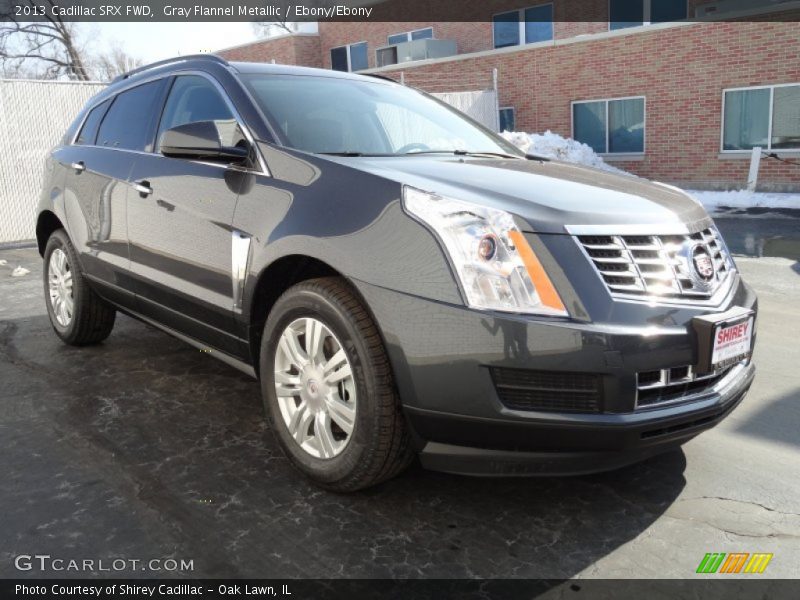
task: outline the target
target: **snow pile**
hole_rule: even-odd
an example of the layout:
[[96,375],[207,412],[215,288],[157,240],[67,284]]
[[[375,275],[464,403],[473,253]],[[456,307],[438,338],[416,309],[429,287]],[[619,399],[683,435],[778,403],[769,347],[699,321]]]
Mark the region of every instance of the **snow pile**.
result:
[[12,272],[11,276],[14,277],[21,277],[26,275],[30,273],[30,270],[27,269],[21,266],[17,266]]
[[782,193],[753,192],[746,190],[724,191],[708,191],[686,190],[689,194],[701,203],[711,212],[720,212],[720,209],[731,208],[759,208],[782,209],[800,209],[800,194]]
[[628,172],[608,164],[589,146],[570,138],[565,138],[548,130],[542,134],[519,132],[505,132],[501,134],[504,138],[525,152],[567,162],[593,167],[622,175],[635,176]]

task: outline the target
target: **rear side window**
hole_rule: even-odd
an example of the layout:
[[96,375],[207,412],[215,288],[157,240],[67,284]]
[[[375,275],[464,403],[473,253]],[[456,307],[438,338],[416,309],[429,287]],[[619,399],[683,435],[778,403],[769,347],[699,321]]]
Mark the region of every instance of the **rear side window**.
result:
[[215,124],[221,145],[229,147],[244,143],[244,137],[230,108],[217,88],[206,78],[194,75],[177,76],[166,102],[157,137],[159,149],[161,136],[165,131],[184,124],[203,121],[210,121]]
[[97,138],[97,145],[130,150],[145,151],[152,151],[152,133],[159,110],[165,80],[162,79],[141,85],[121,93],[116,97],[101,124]]
[[85,120],[79,135],[75,140],[75,144],[82,145],[90,145],[95,144],[95,142],[100,124],[110,104],[110,100],[107,100],[91,110]]

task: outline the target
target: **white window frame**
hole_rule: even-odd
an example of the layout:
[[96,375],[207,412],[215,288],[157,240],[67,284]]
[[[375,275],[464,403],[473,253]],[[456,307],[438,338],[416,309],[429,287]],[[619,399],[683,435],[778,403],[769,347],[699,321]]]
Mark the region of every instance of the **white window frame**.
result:
[[418,32],[427,30],[431,30],[431,38],[423,38],[426,39],[435,39],[434,27],[430,26],[428,27],[418,28],[418,29],[387,35],[387,46],[397,45],[395,43],[393,44],[390,40],[390,38],[402,35],[406,35],[406,41],[408,42],[412,41],[412,34]]
[[[643,23],[640,25],[633,25],[627,28],[615,29],[611,29],[612,22],[608,20],[608,31],[621,31],[627,29],[632,29],[636,27],[644,27],[652,25],[651,18],[652,9],[651,4],[652,0],[641,0],[643,3]],[[611,2],[614,0],[607,0],[607,13],[610,20],[611,14]],[[686,15],[685,19],[689,19],[689,0],[686,0]]]
[[[546,2],[533,5],[518,9],[505,10],[492,15],[491,21],[492,27],[492,49],[495,50],[546,42],[555,40],[555,8],[553,2]],[[543,40],[536,42],[529,42],[525,41],[525,25],[524,14],[526,10],[534,8],[540,8],[546,6],[550,6],[552,11],[553,17],[551,24],[553,28],[553,37],[549,40]],[[515,45],[507,46],[500,48],[496,46],[494,22],[494,17],[507,14],[517,12],[519,16],[519,37],[520,43]]]
[[516,110],[514,106],[500,106],[498,109],[498,125],[500,119],[499,119],[501,111],[508,110],[512,112],[514,123],[515,126],[516,124]]
[[[601,102],[605,102],[605,144],[606,152],[598,153],[601,157],[638,157],[646,154],[647,146],[647,102],[645,94],[632,96],[603,98],[571,101],[570,106],[571,133],[572,139],[576,140],[574,129],[575,125],[574,112],[574,105],[581,104]],[[643,116],[644,120],[643,143],[642,151],[632,152],[609,152],[609,102],[621,100],[632,100],[635,99],[643,99]]]
[[722,90],[721,114],[720,129],[720,153],[729,155],[741,154],[750,155],[753,151],[748,149],[736,150],[724,150],[725,101],[726,92],[745,91],[763,89],[770,89],[770,95],[769,101],[767,147],[761,149],[766,152],[789,153],[796,153],[800,152],[800,146],[796,148],[786,148],[772,149],[773,114],[774,108],[774,89],[784,87],[799,87],[800,83],[787,83],[783,84],[773,84],[767,85],[726,88]]
[[355,42],[348,44],[329,48],[329,56],[331,59],[331,68],[333,71],[333,65],[332,54],[333,50],[342,48],[346,48],[347,54],[347,61],[348,71],[346,72],[352,73],[351,50],[351,46],[362,44],[362,43],[367,45],[367,57],[368,63],[366,68],[369,69],[368,50],[368,43],[366,40]]

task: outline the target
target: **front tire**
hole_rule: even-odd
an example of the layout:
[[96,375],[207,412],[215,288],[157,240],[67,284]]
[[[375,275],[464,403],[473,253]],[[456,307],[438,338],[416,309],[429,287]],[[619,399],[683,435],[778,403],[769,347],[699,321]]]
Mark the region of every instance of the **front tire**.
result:
[[80,270],[76,252],[64,229],[54,231],[48,240],[44,254],[43,282],[47,309],[51,324],[57,335],[67,344],[78,346],[97,344],[109,336],[114,326],[116,313],[115,309],[99,297],[89,286],[88,282]]
[[398,474],[410,464],[413,455],[385,349],[375,324],[348,284],[339,278],[328,277],[306,281],[290,288],[276,302],[266,322],[260,351],[260,366],[262,393],[271,427],[285,454],[296,467],[316,483],[331,490],[349,492],[375,485]]

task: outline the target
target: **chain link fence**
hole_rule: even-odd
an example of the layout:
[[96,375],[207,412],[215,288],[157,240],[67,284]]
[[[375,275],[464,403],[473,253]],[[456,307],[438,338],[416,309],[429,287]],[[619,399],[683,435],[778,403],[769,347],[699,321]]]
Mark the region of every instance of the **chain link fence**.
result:
[[106,84],[98,83],[0,79],[0,244],[31,240],[35,238],[35,212],[41,190],[44,161],[51,148],[55,146],[69,125],[89,98],[104,88]]

